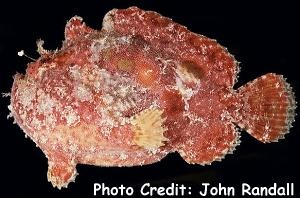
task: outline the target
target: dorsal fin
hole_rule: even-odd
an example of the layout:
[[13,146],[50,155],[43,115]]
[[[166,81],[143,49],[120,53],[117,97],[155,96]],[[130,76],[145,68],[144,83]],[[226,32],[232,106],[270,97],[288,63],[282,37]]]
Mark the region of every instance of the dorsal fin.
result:
[[65,37],[66,41],[74,40],[92,32],[92,29],[86,26],[82,18],[78,16],[75,16],[71,18],[66,25],[65,30]]

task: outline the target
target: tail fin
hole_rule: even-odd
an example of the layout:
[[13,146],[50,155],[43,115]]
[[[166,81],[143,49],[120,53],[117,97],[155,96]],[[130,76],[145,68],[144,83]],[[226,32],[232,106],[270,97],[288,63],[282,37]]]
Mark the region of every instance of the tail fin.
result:
[[285,134],[289,132],[295,117],[296,104],[294,94],[290,86],[281,75],[269,73],[246,84],[246,85],[238,89],[238,96],[241,102],[241,107],[238,111],[236,118],[237,124],[258,140],[265,143],[276,142],[280,139],[283,139]]

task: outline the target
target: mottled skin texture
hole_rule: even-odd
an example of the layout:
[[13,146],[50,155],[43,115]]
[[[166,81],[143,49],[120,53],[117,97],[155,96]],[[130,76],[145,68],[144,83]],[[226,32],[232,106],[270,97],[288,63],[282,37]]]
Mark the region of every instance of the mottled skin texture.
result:
[[122,10],[112,10],[105,16],[102,30],[94,30],[86,26],[78,16],[73,18],[66,24],[64,45],[59,51],[46,51],[39,45],[40,58],[35,62],[29,64],[25,75],[16,74],[12,88],[10,109],[17,123],[24,131],[42,150],[49,160],[48,179],[58,188],[65,187],[76,177],[76,163],[104,166],[135,166],[157,162],[169,153],[177,151],[187,162],[205,165],[222,158],[239,144],[239,134],[235,125],[243,128],[261,142],[271,142],[276,141],[288,132],[294,117],[295,101],[290,87],[281,76],[274,74],[267,74],[242,87],[238,91],[232,90],[238,70],[236,60],[221,46],[216,41],[191,32],[184,27],[154,12],[147,12],[134,7]]

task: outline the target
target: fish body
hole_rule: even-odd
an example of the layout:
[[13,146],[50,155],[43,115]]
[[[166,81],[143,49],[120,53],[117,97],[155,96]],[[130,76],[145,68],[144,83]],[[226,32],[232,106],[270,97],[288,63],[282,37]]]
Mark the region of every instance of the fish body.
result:
[[235,90],[233,88],[239,70],[238,63],[229,52],[215,41],[204,36],[190,32],[187,28],[155,12],[145,11],[134,6],[127,9],[112,10],[104,17],[102,30],[89,29],[80,17],[74,17],[68,21],[65,30],[65,40],[60,50],[50,51],[44,49],[41,41],[37,44],[41,57],[28,65],[25,75],[16,74],[12,88],[10,110],[16,122],[44,153],[48,160],[48,179],[56,188],[66,187],[77,175],[76,164],[88,164],[100,166],[135,166],[149,164],[159,161],[170,152],[178,152],[187,163],[206,165],[221,159],[228,153],[232,153],[240,142],[238,127],[245,130],[258,140],[265,143],[278,141],[289,131],[295,115],[296,102],[290,86],[281,75],[270,73],[260,77]]

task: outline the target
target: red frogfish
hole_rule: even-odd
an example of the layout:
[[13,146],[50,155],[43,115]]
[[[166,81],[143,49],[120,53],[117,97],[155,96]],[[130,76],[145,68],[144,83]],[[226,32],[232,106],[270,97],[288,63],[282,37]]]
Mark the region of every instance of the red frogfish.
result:
[[26,74],[15,74],[11,94],[10,115],[29,138],[33,140],[48,158],[48,179],[54,187],[66,187],[77,175],[76,164],[86,164],[100,166],[137,166],[158,162],[170,152],[178,152],[186,162],[192,164],[207,165],[220,160],[228,153],[232,153],[240,142],[239,127],[263,143],[276,142],[288,133],[295,116],[296,101],[290,86],[281,75],[270,73],[264,75],[235,90],[233,88],[239,70],[237,61],[228,51],[214,40],[190,31],[185,27],[155,12],[142,10],[136,7],[125,9],[113,9],[105,15],[101,30],[95,30],[87,26],[80,17],[76,16],[69,20],[65,28],[65,38],[61,49],[54,51],[43,49],[43,41],[38,42],[38,51],[41,57],[27,65]]

